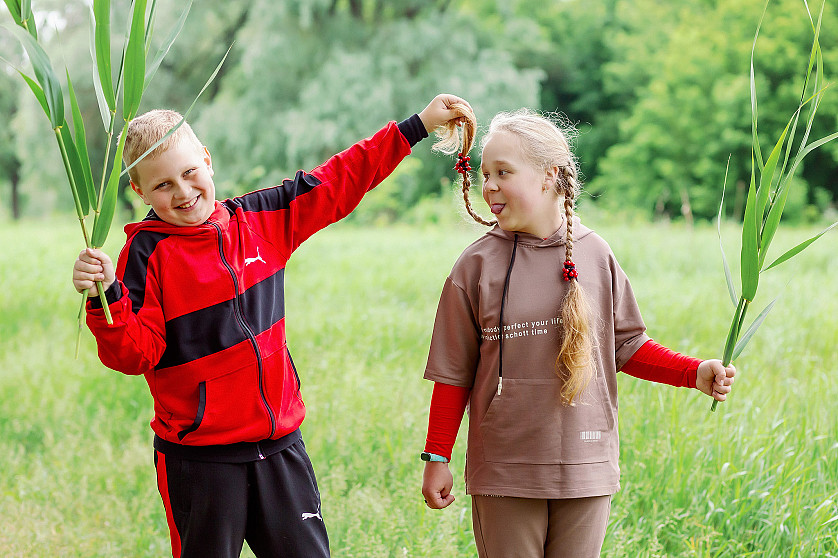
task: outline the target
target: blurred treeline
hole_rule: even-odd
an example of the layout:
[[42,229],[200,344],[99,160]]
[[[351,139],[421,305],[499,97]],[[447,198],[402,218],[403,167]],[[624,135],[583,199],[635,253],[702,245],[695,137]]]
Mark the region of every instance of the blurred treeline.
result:
[[[218,78],[203,96],[189,120],[212,154],[219,198],[271,185],[301,168],[308,169],[391,120],[400,120],[420,111],[437,92],[450,92],[468,98],[484,126],[496,112],[525,106],[562,114],[579,130],[574,146],[582,166],[589,202],[613,211],[659,218],[711,219],[716,214],[729,158],[727,214],[741,214],[750,170],[751,128],[749,61],[752,41],[765,0],[289,0],[196,0],[183,31],[145,95],[142,111],[163,106],[184,112],[230,45],[234,46]],[[72,205],[58,149],[43,113],[17,73],[4,62],[0,65],[0,217],[46,216],[71,210]],[[770,150],[799,101],[813,33],[803,0],[772,0],[757,45],[755,71],[759,102],[759,131],[764,153]],[[69,68],[81,103],[93,153],[102,153],[104,138],[91,81],[87,3],[82,0],[33,0],[54,65]],[[423,145],[401,166],[369,209],[388,219],[400,217],[421,201],[449,194],[454,176],[451,158],[439,156]],[[785,211],[788,218],[810,223],[834,213],[838,194],[838,145],[828,144],[807,157]],[[827,73],[838,63],[838,1],[827,5],[820,39]],[[828,91],[810,137],[815,140],[838,129],[838,92]],[[155,34],[162,43],[183,9],[182,2],[159,0]],[[29,72],[21,49],[7,30],[0,28],[0,56]],[[121,32],[127,4],[113,7],[114,32]],[[133,211],[136,196],[124,194],[124,208]],[[0,23],[12,25],[8,11],[0,6]],[[816,19],[820,0],[808,3]]]

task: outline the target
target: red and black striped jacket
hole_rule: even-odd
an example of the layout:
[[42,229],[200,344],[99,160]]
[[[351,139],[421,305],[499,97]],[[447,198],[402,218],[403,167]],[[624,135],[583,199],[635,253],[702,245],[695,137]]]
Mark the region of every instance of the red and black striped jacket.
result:
[[286,344],[284,273],[289,257],[300,244],[317,231],[351,213],[365,193],[388,176],[418,140],[427,135],[417,115],[397,125],[392,122],[372,136],[339,153],[309,173],[301,172],[277,186],[219,202],[209,220],[198,227],[179,227],[160,220],[152,211],[144,221],[126,226],[127,241],[117,261],[117,280],[108,292],[113,325],[107,326],[97,298],[89,302],[87,323],[96,337],[100,359],[106,366],[129,375],[144,374],[154,400],[154,417],[150,424],[158,438],[174,444],[201,446],[275,440],[296,431],[306,414],[300,394],[300,382]]

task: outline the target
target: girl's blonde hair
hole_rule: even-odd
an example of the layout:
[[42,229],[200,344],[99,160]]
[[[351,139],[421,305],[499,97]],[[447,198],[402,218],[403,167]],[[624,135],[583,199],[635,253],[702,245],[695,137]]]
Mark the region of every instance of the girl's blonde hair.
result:
[[[183,120],[182,115],[176,111],[165,109],[156,109],[147,112],[131,120],[126,131],[125,145],[123,152],[123,160],[126,166],[130,166],[152,146]],[[193,144],[198,149],[203,149],[203,145],[187,122],[183,121],[180,126],[146,157],[155,158],[171,147],[185,141]],[[129,177],[134,183],[138,181],[136,166],[129,169]]]
[[[563,198],[563,208],[566,220],[566,241],[565,260],[572,263],[573,245],[573,223],[575,202],[581,190],[578,163],[571,150],[568,138],[576,133],[568,124],[559,125],[551,118],[528,109],[521,109],[514,112],[501,112],[493,118],[481,142],[481,150],[493,135],[499,132],[514,133],[519,139],[523,154],[534,167],[545,171],[558,166],[559,171],[555,187],[559,196]],[[556,373],[564,381],[561,389],[562,403],[572,405],[594,376],[593,351],[594,344],[591,312],[583,290],[575,277],[571,277],[561,310],[561,344],[556,362]],[[462,134],[453,124],[439,134],[441,138],[433,148],[448,153],[454,153],[458,144],[462,145],[461,154],[466,155],[471,148],[474,138],[475,121],[473,116],[464,123]],[[487,221],[475,213],[468,198],[470,180],[467,172],[463,172],[463,195],[467,211],[476,221],[488,226],[494,225],[498,221]]]

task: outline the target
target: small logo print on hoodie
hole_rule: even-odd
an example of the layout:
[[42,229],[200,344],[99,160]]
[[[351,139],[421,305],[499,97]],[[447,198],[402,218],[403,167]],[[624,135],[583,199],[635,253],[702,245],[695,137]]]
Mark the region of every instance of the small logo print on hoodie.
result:
[[245,266],[247,266],[258,261],[263,262],[261,263],[266,263],[264,259],[260,256],[258,246],[257,248],[257,253],[256,257],[250,258],[245,258]]
[[593,442],[597,442],[601,440],[601,431],[580,431],[580,440],[587,443]]

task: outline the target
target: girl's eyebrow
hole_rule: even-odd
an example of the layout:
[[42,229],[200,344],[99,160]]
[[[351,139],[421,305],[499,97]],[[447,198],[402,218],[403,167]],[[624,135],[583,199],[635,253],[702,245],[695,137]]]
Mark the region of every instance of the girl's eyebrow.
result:
[[512,166],[512,163],[502,159],[497,159],[499,160],[491,160],[487,161],[483,160],[481,162],[481,166],[486,163],[498,165],[503,166]]

